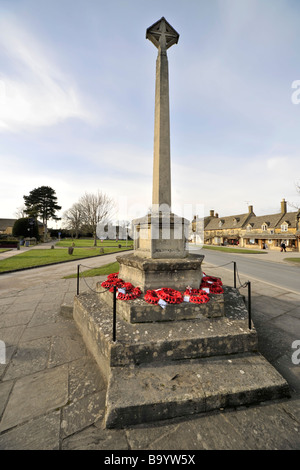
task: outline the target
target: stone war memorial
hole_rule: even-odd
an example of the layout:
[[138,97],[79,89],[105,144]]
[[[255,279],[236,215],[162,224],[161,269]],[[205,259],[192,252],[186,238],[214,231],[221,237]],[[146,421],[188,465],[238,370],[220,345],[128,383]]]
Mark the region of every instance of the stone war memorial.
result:
[[[248,313],[243,299],[238,289],[223,285],[221,278],[208,276],[202,270],[203,255],[191,255],[187,248],[186,233],[189,222],[171,211],[171,180],[169,94],[169,79],[167,49],[178,43],[179,34],[163,17],[147,29],[146,36],[158,50],[156,63],[155,107],[152,212],[133,221],[135,237],[134,253],[118,256],[119,272],[109,275],[106,281],[98,283],[97,291],[76,295],[74,301],[73,316],[88,349],[92,353],[107,384],[105,412],[105,427],[117,428],[203,413],[228,407],[247,405],[290,396],[288,384],[282,377],[258,351],[257,333],[253,325],[248,326]],[[116,324],[113,326],[113,311],[116,312]]]

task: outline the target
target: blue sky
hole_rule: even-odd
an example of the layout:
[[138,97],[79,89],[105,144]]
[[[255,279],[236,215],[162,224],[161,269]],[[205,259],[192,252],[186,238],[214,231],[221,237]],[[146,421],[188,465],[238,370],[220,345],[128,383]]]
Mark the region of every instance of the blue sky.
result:
[[281,199],[300,205],[300,198],[295,185],[300,179],[300,105],[292,101],[293,82],[300,79],[299,40],[300,2],[296,0],[78,0],[0,0],[0,218],[14,218],[16,209],[23,205],[23,197],[36,187],[47,185],[55,190],[63,213],[86,192],[102,191],[129,209],[129,216],[141,215],[151,205],[156,47],[145,38],[146,29],[163,16],[180,34],[179,42],[168,50],[169,66],[172,177],[172,203],[176,208],[186,204],[203,204],[205,216],[212,208],[222,216],[247,212],[247,205],[252,204],[257,215],[279,212]]

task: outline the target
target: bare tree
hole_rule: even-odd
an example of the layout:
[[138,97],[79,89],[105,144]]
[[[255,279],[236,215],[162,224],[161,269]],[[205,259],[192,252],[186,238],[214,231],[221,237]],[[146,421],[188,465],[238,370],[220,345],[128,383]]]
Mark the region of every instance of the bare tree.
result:
[[26,217],[26,212],[25,214],[26,206],[24,205],[20,206],[16,209],[15,215],[17,219]]
[[111,214],[114,207],[113,200],[106,195],[99,191],[96,193],[86,193],[80,198],[79,203],[81,207],[82,213],[82,217],[83,225],[93,234],[94,240],[94,246],[98,245],[97,244],[97,225],[101,222],[108,220]]
[[[300,207],[299,203],[289,202],[288,201],[289,206],[290,206],[298,210],[300,209]],[[297,193],[300,195],[300,182],[296,182],[298,183],[295,183]]]
[[71,208],[64,212],[63,217],[64,226],[72,233],[72,239],[75,232],[75,237],[77,240],[79,232],[83,224],[82,212],[83,210],[80,204],[78,203],[74,203]]

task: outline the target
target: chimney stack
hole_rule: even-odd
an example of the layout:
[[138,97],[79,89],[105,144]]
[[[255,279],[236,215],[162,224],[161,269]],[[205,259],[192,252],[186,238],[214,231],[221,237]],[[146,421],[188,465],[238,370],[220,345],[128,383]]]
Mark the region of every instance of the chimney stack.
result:
[[253,211],[253,205],[249,205],[248,208],[248,212],[250,215]]
[[281,202],[281,213],[283,214],[287,212],[287,204],[284,198],[283,198]]
[[210,217],[214,217],[214,210],[210,210]]
[[219,217],[218,213],[216,213],[215,216],[217,219]]

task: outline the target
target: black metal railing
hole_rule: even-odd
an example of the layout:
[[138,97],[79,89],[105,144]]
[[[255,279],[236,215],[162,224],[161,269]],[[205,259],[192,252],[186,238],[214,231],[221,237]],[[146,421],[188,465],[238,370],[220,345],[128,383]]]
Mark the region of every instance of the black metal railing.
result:
[[[252,322],[251,301],[251,282],[249,281],[242,283],[239,277],[238,268],[237,269],[237,264],[234,260],[219,266],[208,266],[209,269],[215,269],[227,266],[233,264],[233,286],[239,290],[242,288],[248,287],[247,300],[248,322],[248,328],[252,330]],[[237,288],[237,281],[238,280],[240,285]],[[245,296],[243,296],[244,298],[245,300]]]

